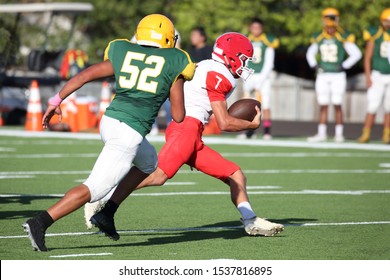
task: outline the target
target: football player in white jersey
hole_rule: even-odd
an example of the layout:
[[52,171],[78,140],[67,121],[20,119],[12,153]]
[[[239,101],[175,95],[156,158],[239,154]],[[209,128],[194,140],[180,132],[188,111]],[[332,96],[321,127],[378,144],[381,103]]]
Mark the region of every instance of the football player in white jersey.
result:
[[[261,120],[260,108],[256,108],[257,113],[252,122],[232,117],[228,114],[226,98],[232,93],[236,84],[235,79],[241,78],[245,80],[254,72],[245,65],[253,58],[253,48],[251,42],[241,33],[229,32],[218,37],[213,48],[212,59],[201,61],[197,66],[192,82],[185,83],[185,101],[186,117],[182,123],[171,122],[166,131],[166,143],[161,150],[158,157],[158,166],[155,172],[148,176],[134,167],[119,185],[103,209],[91,218],[91,222],[113,240],[118,240],[119,236],[114,225],[114,215],[121,202],[133,191],[143,187],[155,185],[162,185],[169,179],[173,177],[184,163],[206,174],[219,179],[229,185],[232,201],[242,216],[241,220],[244,225],[245,231],[250,235],[272,236],[282,231],[285,226],[257,217],[251,206],[246,189],[246,177],[238,165],[224,158],[220,154],[204,144],[202,140],[202,130],[213,112],[219,128],[225,131],[238,131],[259,128]],[[141,178],[146,178],[140,184]]]

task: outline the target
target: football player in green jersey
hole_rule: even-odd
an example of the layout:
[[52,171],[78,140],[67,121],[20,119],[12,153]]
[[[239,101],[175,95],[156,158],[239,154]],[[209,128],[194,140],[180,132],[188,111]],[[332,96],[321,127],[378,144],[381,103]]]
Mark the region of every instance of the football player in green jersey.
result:
[[195,66],[186,52],[175,48],[175,33],[173,24],[166,16],[154,14],[143,18],[137,26],[136,35],[136,44],[124,39],[111,41],[105,51],[104,61],[88,68],[69,80],[55,97],[51,100],[48,108],[43,117],[42,125],[46,128],[50,119],[55,113],[61,115],[60,105],[63,99],[88,82],[115,75],[116,85],[116,95],[106,111],[100,123],[100,131],[104,146],[87,180],[83,183],[69,190],[64,197],[46,211],[41,212],[35,217],[28,220],[23,224],[24,230],[28,233],[33,249],[39,251],[48,251],[45,242],[46,229],[59,219],[78,209],[86,203],[99,200],[109,193],[121,180],[128,172],[133,164],[144,173],[150,174],[155,170],[157,162],[156,152],[152,145],[144,138],[149,132],[159,109],[166,99],[170,97],[172,108],[172,119],[177,122],[182,122],[185,116],[183,85],[185,80],[191,80],[194,74]]
[[[253,98],[261,101],[262,109],[262,121],[264,130],[263,137],[264,140],[269,140],[272,138],[271,133],[271,113],[270,108],[271,86],[271,73],[274,66],[275,49],[279,47],[279,40],[272,35],[265,33],[263,29],[264,25],[263,19],[255,18],[251,20],[249,28],[250,33],[248,37],[252,43],[254,50],[254,54],[255,60],[249,62],[248,67],[254,68],[254,74],[243,84],[244,94],[243,98]],[[254,132],[253,129],[237,136],[240,138],[251,138]]]
[[383,103],[385,114],[383,128],[382,142],[386,144],[390,144],[390,8],[388,8],[383,10],[380,16],[380,25],[375,27],[371,27],[363,31],[363,35],[366,45],[364,59],[364,67],[366,78],[366,84],[368,89],[367,94],[367,112],[362,134],[357,141],[363,144],[369,142],[371,134],[371,130],[374,123],[376,114],[381,104]]
[[[307,51],[306,56],[309,66],[317,70],[317,75],[315,83],[315,88],[317,100],[320,106],[320,121],[318,127],[318,131],[316,135],[308,138],[308,142],[321,142],[326,141],[327,137],[328,106],[333,105],[335,109],[335,123],[336,121],[334,142],[344,142],[343,129],[343,124],[342,105],[347,83],[345,70],[350,68],[362,58],[361,52],[355,43],[355,36],[339,27],[339,11],[333,8],[327,8],[322,12],[323,30],[315,34],[312,38],[312,43]],[[319,61],[317,61],[316,56],[319,51]]]

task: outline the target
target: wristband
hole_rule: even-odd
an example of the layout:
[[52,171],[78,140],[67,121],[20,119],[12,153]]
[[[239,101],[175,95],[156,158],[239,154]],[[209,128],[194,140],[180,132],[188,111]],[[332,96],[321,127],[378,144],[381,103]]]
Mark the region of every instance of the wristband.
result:
[[59,93],[57,93],[49,102],[50,105],[56,106],[60,106],[61,102],[63,101],[59,95]]

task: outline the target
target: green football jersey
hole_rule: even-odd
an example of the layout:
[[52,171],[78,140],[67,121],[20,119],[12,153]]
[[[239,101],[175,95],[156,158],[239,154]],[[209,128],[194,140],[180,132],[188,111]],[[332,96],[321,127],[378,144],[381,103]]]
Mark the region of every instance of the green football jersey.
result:
[[355,36],[347,31],[338,28],[334,35],[330,35],[324,31],[314,34],[312,38],[312,43],[317,43],[319,48],[319,66],[323,72],[341,72],[342,70],[341,65],[344,60],[346,56],[346,52],[343,46],[345,42],[355,43]]
[[371,27],[363,31],[363,37],[365,41],[369,40],[374,41],[375,45],[371,65],[373,70],[376,70],[383,74],[390,74],[390,65],[388,59],[388,53],[387,44],[390,44],[390,30],[385,30],[381,27]]
[[265,51],[267,47],[270,47],[275,49],[279,47],[279,40],[273,36],[264,33],[257,37],[252,36],[254,35],[249,35],[248,37],[252,44],[253,45],[255,61],[251,61],[248,63],[248,67],[254,69],[254,73],[259,73],[261,72],[263,68],[265,55]]
[[104,114],[125,123],[137,131],[143,136],[149,133],[161,106],[169,96],[171,87],[180,74],[187,80],[191,80],[195,70],[195,65],[189,56],[185,51],[175,48],[158,48],[141,46],[124,39],[118,39],[110,42],[105,51],[105,60],[110,60],[114,69],[114,73],[116,82],[116,92],[115,97]]

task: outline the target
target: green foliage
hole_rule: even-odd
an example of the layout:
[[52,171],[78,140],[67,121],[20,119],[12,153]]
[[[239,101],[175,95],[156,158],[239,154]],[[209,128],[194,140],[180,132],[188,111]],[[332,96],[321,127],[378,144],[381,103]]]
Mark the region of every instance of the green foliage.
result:
[[[329,0],[325,1],[321,0],[306,1],[292,0],[264,0],[260,1],[246,0],[235,1],[223,0],[212,1],[208,0],[150,0],[146,1],[140,0],[86,0],[94,4],[95,8],[93,12],[82,16],[78,22],[77,28],[84,31],[91,40],[88,52],[92,63],[102,60],[103,52],[109,41],[116,38],[132,38],[137,24],[142,17],[151,13],[161,13],[170,17],[181,35],[183,48],[187,50],[190,46],[189,34],[192,28],[200,25],[204,26],[209,37],[209,44],[212,44],[216,37],[227,31],[236,31],[247,34],[247,23],[253,17],[261,17],[265,22],[266,31],[280,38],[282,51],[291,53],[301,47],[307,46],[313,33],[321,29],[321,11],[325,8],[331,6],[337,8],[341,14],[340,24],[343,28],[347,29],[356,35],[358,45],[363,48],[362,30],[370,25],[379,25],[379,16],[382,10],[390,5],[387,0]],[[55,2],[68,2],[71,0],[61,0]],[[18,1],[0,1],[4,2],[18,2]]]

